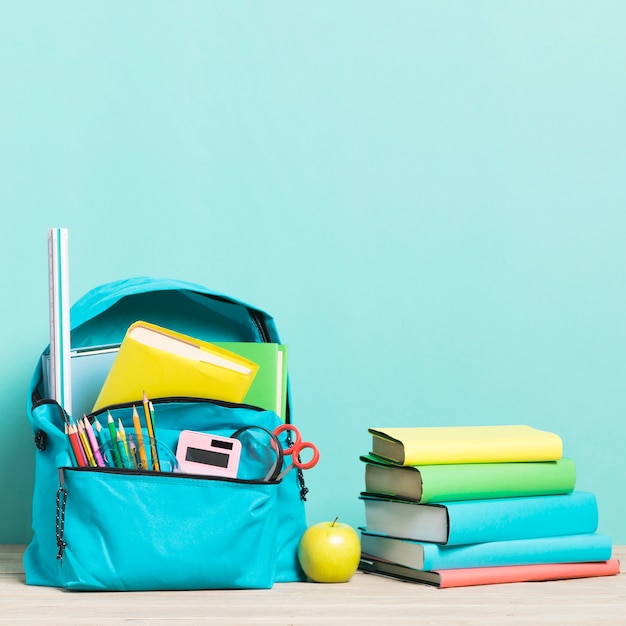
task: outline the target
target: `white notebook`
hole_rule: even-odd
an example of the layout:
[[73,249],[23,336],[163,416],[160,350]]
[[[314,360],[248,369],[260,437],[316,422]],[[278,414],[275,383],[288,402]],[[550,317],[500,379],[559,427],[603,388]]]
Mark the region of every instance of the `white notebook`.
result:
[[[72,417],[76,419],[90,412],[106,378],[120,345],[107,345],[75,349],[71,350],[71,379]],[[50,355],[45,353],[42,357],[43,381],[43,394],[45,398],[51,398],[50,381]]]

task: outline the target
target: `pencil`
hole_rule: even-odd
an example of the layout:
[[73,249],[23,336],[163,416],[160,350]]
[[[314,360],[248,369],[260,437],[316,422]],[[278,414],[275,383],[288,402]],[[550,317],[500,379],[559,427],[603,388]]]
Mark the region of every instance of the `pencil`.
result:
[[[156,428],[154,416],[155,414],[154,407],[152,401],[149,401],[149,406],[150,418],[152,425],[153,432],[156,432]],[[160,460],[158,454],[158,449],[156,436],[155,434],[155,438],[154,442],[155,446],[155,451],[156,467],[157,471],[161,471]]]
[[79,467],[84,467],[88,466],[87,460],[78,437],[77,429],[72,423],[68,427],[68,433],[70,440],[71,445]]
[[118,419],[119,426],[118,427],[118,433],[121,439],[126,462],[125,465],[128,468],[135,468],[136,464],[133,459],[130,452],[128,439],[125,430],[121,421],[121,419]]
[[136,445],[132,436],[132,434],[128,435],[129,457],[131,464],[134,468],[140,467],[140,462],[137,456],[137,450]]
[[71,462],[74,467],[78,466],[78,461],[72,445],[72,441],[69,435],[69,424],[66,422],[64,425],[64,432],[68,439],[68,446]]
[[143,395],[143,404],[147,428],[150,439],[150,445],[152,460],[152,468],[156,471],[160,471],[160,466],[159,462],[156,442],[154,418],[154,414],[153,407],[151,411],[152,403],[148,401],[147,393],[144,390]]
[[109,411],[107,411],[107,422],[110,435],[111,444],[113,461],[115,467],[122,467],[121,460],[118,448],[117,439],[117,434],[114,421]]
[[94,430],[86,415],[83,418],[84,427],[94,456],[95,461],[97,466],[102,467],[105,465],[97,442]]
[[77,422],[77,426],[79,438],[84,450],[89,466],[96,467],[96,462],[83,424],[80,420]]
[[133,404],[133,420],[135,435],[137,441],[138,457],[137,467],[144,469],[148,469],[148,462],[144,442],[143,435],[141,427],[140,418],[135,406]]
[[97,418],[94,418],[93,426],[98,443],[101,449],[106,442],[101,425]]
[[93,426],[95,434],[99,447],[103,461],[104,466],[108,466],[109,463],[106,457],[105,452],[107,441],[102,426],[97,418],[94,418]]
[[125,449],[125,445],[122,436],[118,431],[117,436],[117,445],[121,460],[121,467],[128,468],[130,467],[128,456]]
[[118,427],[117,431],[120,436],[124,449],[125,454],[128,456],[129,451],[128,449],[128,445],[125,431],[122,423],[120,418],[118,418]]

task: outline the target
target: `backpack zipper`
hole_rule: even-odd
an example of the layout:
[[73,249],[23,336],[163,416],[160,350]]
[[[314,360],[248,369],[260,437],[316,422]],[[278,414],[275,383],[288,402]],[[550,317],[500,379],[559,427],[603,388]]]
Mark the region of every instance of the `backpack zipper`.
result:
[[59,476],[61,489],[64,489],[64,472],[69,471],[119,475],[130,476],[154,476],[178,478],[182,478],[192,480],[214,481],[253,485],[268,484],[279,484],[280,481],[274,480],[250,479],[242,479],[220,476],[210,476],[199,474],[193,474],[178,472],[172,472],[148,470],[142,470],[107,467],[95,467],[91,466],[81,467],[76,467],[72,466],[59,468]]
[[[154,405],[164,404],[185,403],[207,403],[228,408],[242,408],[252,410],[259,412],[264,412],[263,408],[253,405],[232,402],[214,399],[185,396],[169,396],[150,399]],[[109,405],[87,415],[86,417],[97,416],[102,414],[109,410],[113,411],[119,409],[130,408],[138,403],[138,401],[127,402]]]

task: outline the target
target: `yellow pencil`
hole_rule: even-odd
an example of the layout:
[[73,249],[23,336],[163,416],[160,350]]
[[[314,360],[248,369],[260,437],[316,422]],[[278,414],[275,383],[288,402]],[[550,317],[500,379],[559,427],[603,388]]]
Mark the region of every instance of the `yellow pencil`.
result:
[[143,393],[143,404],[148,434],[150,438],[150,445],[152,460],[152,468],[156,471],[160,471],[160,466],[157,451],[156,438],[154,428],[154,416],[153,411],[150,410],[150,404],[145,390]]
[[118,418],[118,427],[117,431],[119,436],[120,436],[122,443],[124,447],[124,451],[128,457],[129,451],[128,444],[125,431],[122,423],[120,418]]
[[[149,401],[149,406],[150,418],[152,426],[153,432],[155,431],[154,407],[152,401]],[[159,471],[161,471],[160,465],[160,461],[158,456],[158,452],[156,436],[155,434],[155,454],[157,469]]]
[[81,421],[79,421],[76,423],[78,435],[88,461],[89,465],[94,467],[98,464],[96,462],[83,425]]
[[143,469],[148,469],[148,463],[146,451],[145,449],[143,435],[141,427],[140,418],[135,406],[133,404],[133,421],[138,450],[139,454],[139,467]]

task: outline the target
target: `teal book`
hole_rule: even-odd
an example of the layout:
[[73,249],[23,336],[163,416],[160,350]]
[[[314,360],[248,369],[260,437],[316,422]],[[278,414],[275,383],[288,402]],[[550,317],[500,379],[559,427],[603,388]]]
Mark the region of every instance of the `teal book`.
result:
[[611,559],[612,543],[610,536],[598,533],[594,533],[492,542],[454,546],[444,546],[432,543],[414,541],[377,535],[367,530],[361,530],[361,545],[363,555],[395,563],[402,566],[420,570],[434,570],[526,565],[554,563],[576,563],[605,561]]
[[244,398],[243,403],[274,411],[284,422],[286,411],[287,383],[287,347],[282,344],[273,343],[239,342],[212,342],[217,346],[235,353],[257,364],[259,368]]
[[400,538],[431,542],[448,545],[455,545],[591,533],[597,531],[598,519],[598,509],[595,494],[584,491],[574,491],[570,494],[474,500],[442,503],[423,504],[360,494],[365,506],[366,527],[369,532]]
[[359,457],[365,462],[365,491],[371,494],[381,494],[422,503],[544,495],[566,494],[575,490],[576,470],[574,461],[569,458],[562,458],[556,461],[496,463],[450,464],[411,466],[402,466],[388,463],[373,454]]

